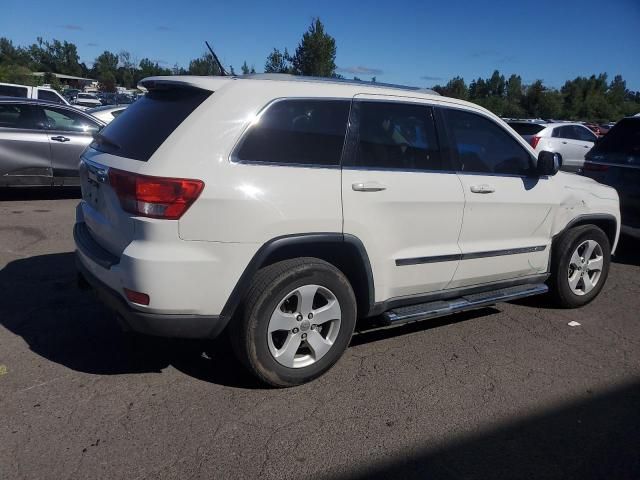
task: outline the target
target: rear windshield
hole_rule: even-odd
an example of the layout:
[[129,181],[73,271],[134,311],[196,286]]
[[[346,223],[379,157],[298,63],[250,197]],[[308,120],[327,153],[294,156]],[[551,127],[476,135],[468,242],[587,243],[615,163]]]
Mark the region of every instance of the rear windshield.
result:
[[510,127],[514,129],[518,134],[523,135],[534,135],[546,127],[544,125],[533,123],[519,123],[513,122],[515,123],[508,123]]
[[211,95],[211,91],[186,87],[151,91],[135,102],[119,115],[117,121],[113,121],[100,132],[91,146],[99,151],[141,161],[147,161],[160,146],[187,117],[207,98]]
[[625,118],[618,122],[602,139],[591,152],[600,154],[611,153],[636,156],[640,154],[640,118]]

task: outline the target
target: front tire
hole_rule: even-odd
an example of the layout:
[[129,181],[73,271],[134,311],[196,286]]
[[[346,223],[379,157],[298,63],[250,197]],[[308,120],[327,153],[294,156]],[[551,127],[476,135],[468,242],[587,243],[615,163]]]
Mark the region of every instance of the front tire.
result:
[[551,275],[549,279],[550,294],[555,303],[562,308],[575,308],[585,305],[593,300],[601,291],[607,278],[610,264],[610,245],[608,237],[601,229],[593,225],[584,225],[570,229],[564,234],[553,248],[551,267]]
[[356,323],[356,301],[351,285],[343,273],[332,265],[322,260],[308,257],[282,261],[268,266],[258,271],[240,310],[238,317],[232,322],[230,334],[234,350],[240,361],[262,381],[272,386],[283,387],[298,385],[312,380],[323,374],[336,363],[348,346]]

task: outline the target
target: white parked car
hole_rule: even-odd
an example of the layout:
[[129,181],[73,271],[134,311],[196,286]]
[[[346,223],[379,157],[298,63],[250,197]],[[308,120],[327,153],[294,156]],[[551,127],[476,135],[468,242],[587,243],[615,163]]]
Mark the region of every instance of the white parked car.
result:
[[558,153],[561,157],[561,168],[567,171],[576,172],[580,170],[584,164],[585,156],[594,145],[597,139],[596,135],[584,125],[577,123],[560,122],[554,123],[540,123],[509,121],[508,124],[528,141],[537,153],[547,151]]
[[390,86],[259,74],[251,78],[197,77],[154,77],[141,82],[150,91],[102,130],[84,153],[81,168],[82,197],[74,230],[81,284],[90,285],[131,330],[163,336],[212,338],[227,330],[239,358],[261,381],[283,387],[307,382],[328,370],[346,350],[357,320],[375,316],[388,326],[417,321],[532,295],[549,292],[560,307],[579,307],[593,300],[604,286],[621,225],[617,191],[587,178],[559,172],[557,154],[535,151],[499,118],[483,108],[467,102]]
[[84,111],[90,114],[95,117],[108,124],[109,123],[122,113],[123,113],[128,106],[128,104],[123,104],[119,105],[108,105],[91,108]]
[[73,105],[79,107],[90,108],[97,107],[102,105],[102,103],[99,99],[96,94],[90,93],[79,92],[76,96],[73,101]]
[[25,98],[42,100],[55,103],[59,103],[65,105],[69,105],[69,102],[59,93],[54,89],[37,86],[31,86],[6,83],[0,83],[0,96]]

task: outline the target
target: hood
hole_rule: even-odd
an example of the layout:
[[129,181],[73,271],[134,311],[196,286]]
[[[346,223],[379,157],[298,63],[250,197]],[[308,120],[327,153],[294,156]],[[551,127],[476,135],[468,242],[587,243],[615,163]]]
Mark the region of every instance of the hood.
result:
[[600,183],[588,177],[582,176],[577,174],[559,171],[554,178],[567,189],[570,190],[583,191],[599,198],[613,200],[618,200],[618,195],[615,189]]

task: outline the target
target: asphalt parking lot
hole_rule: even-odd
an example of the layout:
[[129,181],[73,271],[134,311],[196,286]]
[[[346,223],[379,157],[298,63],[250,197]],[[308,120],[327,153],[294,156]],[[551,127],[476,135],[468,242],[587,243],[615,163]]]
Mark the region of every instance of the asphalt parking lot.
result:
[[85,479],[228,478],[433,478],[437,479],[536,478],[615,479],[640,478],[640,248],[625,237],[601,296],[581,310],[554,310],[540,298],[498,306],[417,325],[357,335],[342,360],[325,377],[303,387],[281,390],[261,388],[232,358],[224,339],[211,343],[131,337],[120,332],[108,311],[76,287],[71,232],[78,191],[55,191],[1,192],[0,198],[0,478]]

